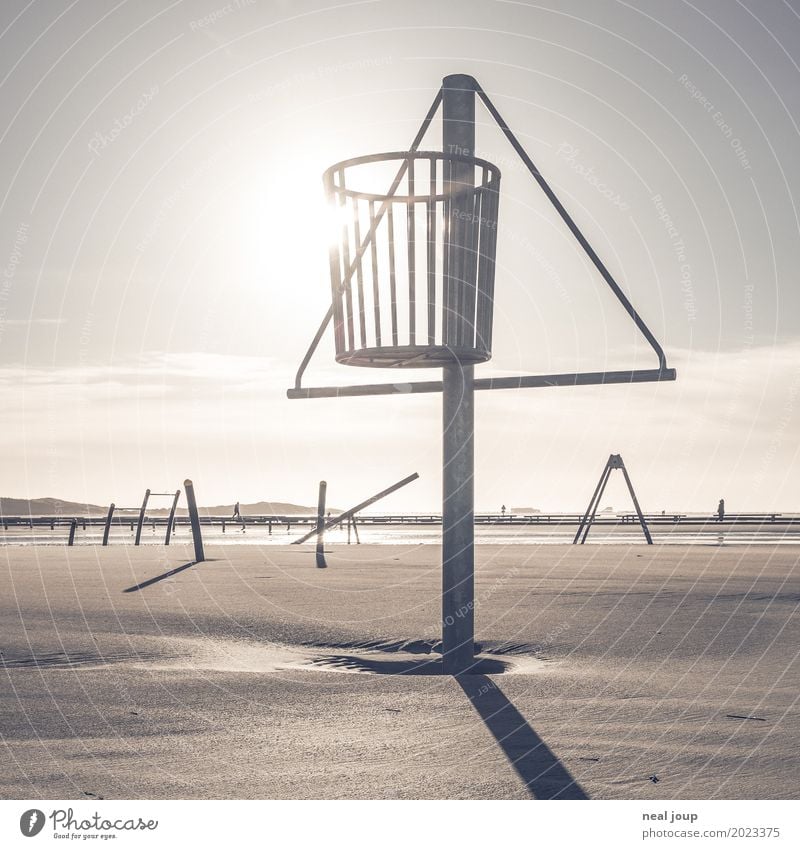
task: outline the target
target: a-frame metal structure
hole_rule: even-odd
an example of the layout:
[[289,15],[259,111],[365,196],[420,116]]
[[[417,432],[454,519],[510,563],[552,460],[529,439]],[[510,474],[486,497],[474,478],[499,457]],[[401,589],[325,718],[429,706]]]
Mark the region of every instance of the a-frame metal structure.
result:
[[630,494],[644,535],[648,545],[654,544],[647,524],[642,512],[622,457],[618,454],[611,454],[601,475],[600,479],[576,533],[573,544],[581,544],[585,543],[588,533],[594,521],[599,504],[611,473],[615,469],[621,469]]

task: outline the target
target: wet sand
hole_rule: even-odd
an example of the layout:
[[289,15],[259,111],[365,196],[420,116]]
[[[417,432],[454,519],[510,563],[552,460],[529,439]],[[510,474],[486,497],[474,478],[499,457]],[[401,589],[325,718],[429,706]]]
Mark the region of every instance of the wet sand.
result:
[[0,733],[0,797],[11,798],[797,798],[800,792],[798,693],[800,576],[797,546],[479,546],[476,550],[476,630],[483,661],[477,673],[456,679],[439,674],[440,554],[436,546],[334,546],[327,571],[315,569],[312,547],[208,547],[209,562],[192,565],[188,546],[164,548],[4,548],[0,570]]

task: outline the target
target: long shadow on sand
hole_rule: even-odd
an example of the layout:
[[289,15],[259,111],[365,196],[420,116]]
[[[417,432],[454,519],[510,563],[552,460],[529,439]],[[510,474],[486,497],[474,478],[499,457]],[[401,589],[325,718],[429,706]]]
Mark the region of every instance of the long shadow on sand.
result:
[[[124,589],[123,592],[128,593],[139,591],[179,573],[195,565],[197,565],[198,561],[191,561],[160,575],[147,580],[137,585]],[[210,562],[207,560],[204,562]]]
[[[444,676],[442,657],[437,655],[422,659],[410,658],[387,659],[346,654],[326,654],[313,661],[314,665],[375,674],[429,676]],[[478,658],[470,673],[497,674],[507,671],[511,664],[495,658]]]
[[557,757],[530,726],[521,714],[492,680],[481,674],[466,674],[455,678],[512,765],[526,785],[531,796],[537,799],[588,799],[589,797]]

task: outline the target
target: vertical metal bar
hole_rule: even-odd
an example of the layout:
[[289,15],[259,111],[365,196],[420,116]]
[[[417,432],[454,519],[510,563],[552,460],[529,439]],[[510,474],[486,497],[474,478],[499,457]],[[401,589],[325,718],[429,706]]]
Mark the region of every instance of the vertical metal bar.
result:
[[415,160],[410,158],[408,172],[408,185],[409,199],[407,203],[407,243],[408,265],[409,295],[409,345],[416,345],[416,263],[415,240]]
[[77,519],[73,518],[70,523],[70,527],[68,541],[68,546],[73,546],[76,531],[78,522]]
[[[364,294],[363,268],[361,260],[359,260],[356,269],[356,276],[359,306],[359,324],[361,347],[367,347],[366,324],[366,319]],[[353,206],[354,236],[356,244],[360,244],[361,239],[360,234],[360,213],[358,200],[353,197],[352,202]]]
[[146,509],[150,494],[150,488],[146,489],[146,490],[142,505],[139,514],[134,545],[139,546]]
[[454,316],[450,309],[453,298],[452,291],[453,287],[450,275],[450,259],[451,203],[449,191],[452,169],[450,160],[446,159],[443,162],[443,190],[444,196],[442,228],[443,262],[443,292],[442,315],[442,345],[452,345],[454,321]]
[[165,546],[169,546],[172,532],[176,509],[180,494],[180,488],[174,494],[168,518],[165,539]]
[[318,505],[316,527],[317,532],[316,537],[316,564],[317,568],[326,568],[327,564],[325,560],[324,543],[324,534],[326,495],[327,482],[323,480],[319,484]]
[[[443,482],[442,535],[443,561],[442,577],[443,665],[446,674],[457,674],[467,671],[474,661],[474,368],[455,361],[443,367]],[[475,139],[475,81],[465,74],[445,77],[443,84],[443,149],[446,154],[473,155]],[[474,177],[472,165],[453,162],[450,171],[450,182],[444,188],[446,195],[456,186],[466,187]],[[449,272],[453,273],[453,264],[464,260],[456,243],[452,248]],[[445,255],[451,251],[449,238],[445,245]],[[445,310],[453,304],[445,302]]]
[[478,215],[480,216],[479,237],[477,245],[476,270],[476,314],[475,341],[476,347],[488,350],[486,339],[486,323],[491,317],[489,310],[490,302],[487,297],[487,276],[488,264],[487,260],[488,232],[491,223],[489,217],[490,206],[484,186],[477,194]]
[[642,512],[624,463],[620,456],[620,468],[621,468],[640,522],[647,544],[652,545],[653,541],[646,521]]
[[387,221],[389,233],[389,272],[391,307],[391,323],[392,341],[393,347],[398,345],[397,295],[396,288],[395,238],[393,205],[390,201],[388,208],[388,217]]
[[108,544],[109,535],[113,516],[115,508],[115,504],[111,503],[108,511],[105,523],[103,537],[102,542],[102,546],[107,546]]
[[184,481],[184,489],[186,494],[187,504],[193,538],[195,557],[195,562],[201,562],[205,561],[200,522],[193,483],[189,478]]
[[478,299],[476,320],[478,335],[477,342],[488,351],[491,351],[492,337],[492,326],[495,268],[495,256],[498,224],[499,200],[497,185],[490,183],[481,190],[480,214],[482,218],[477,275]]
[[[451,179],[449,191],[451,207],[450,224],[450,254],[451,300],[447,307],[452,319],[453,336],[449,343],[455,347],[461,347],[464,343],[466,316],[466,282],[468,231],[467,219],[471,216],[470,202],[471,198],[467,186],[474,176],[467,171],[472,168],[466,163],[455,161],[451,162]],[[470,155],[472,148],[452,141],[445,150],[459,156]],[[474,119],[474,105],[472,114]]]
[[375,221],[375,204],[374,200],[370,200],[368,204],[369,210],[370,228],[375,234],[371,240],[371,250],[373,290],[373,307],[375,326],[375,340],[378,347],[382,347],[380,302],[380,297],[378,275],[378,259],[376,222]]
[[344,169],[339,169],[339,205],[342,215],[341,236],[343,263],[345,274],[345,287],[344,291],[348,340],[347,349],[352,351],[355,347],[355,338],[353,318],[352,285],[352,275],[348,274],[350,266],[349,233],[346,221],[347,213],[347,196],[345,190],[345,174]]
[[429,196],[427,203],[427,260],[428,306],[427,318],[428,330],[428,345],[435,345],[436,303],[436,203],[435,199],[437,178],[436,167],[436,158],[430,158],[430,173]]
[[[335,238],[331,238],[329,249],[329,266],[332,288],[332,300],[335,343],[337,351],[347,349],[344,332],[343,295],[341,284],[341,262],[340,247]],[[337,210],[339,202],[333,173],[327,173],[324,182],[326,194],[333,211]],[[333,233],[338,238],[341,234]]]
[[470,220],[465,222],[466,234],[465,254],[463,271],[464,275],[463,289],[464,293],[463,323],[461,344],[475,348],[477,263],[478,236],[480,227],[480,193],[473,193],[469,201]]

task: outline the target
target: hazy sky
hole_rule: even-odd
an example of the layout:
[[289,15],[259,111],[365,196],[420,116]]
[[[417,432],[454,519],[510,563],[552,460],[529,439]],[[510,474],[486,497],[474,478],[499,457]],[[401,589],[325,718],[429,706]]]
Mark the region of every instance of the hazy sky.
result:
[[[386,503],[390,509],[439,509],[442,399],[436,395],[289,402],[284,393],[330,299],[321,172],[338,159],[407,147],[446,73],[469,72],[482,83],[664,346],[679,375],[677,383],[480,393],[477,397],[476,507],[583,508],[609,453],[622,453],[646,510],[712,510],[723,495],[730,510],[800,510],[800,251],[798,247],[800,2],[553,0],[549,3],[370,0],[349,3],[188,0],[184,2],[4,2],[0,8],[0,180],[2,227],[0,299],[0,378],[3,390],[0,494],[136,504],[144,487],[168,491],[192,476],[202,503],[280,499],[313,504],[318,479],[327,478],[330,502],[342,507],[416,470],[422,479]],[[652,357],[487,116],[479,111],[478,152],[503,171],[493,360],[478,376],[655,365]],[[334,365],[329,338],[308,374],[312,383],[381,380],[383,374]],[[606,504],[628,508],[622,489],[611,484]],[[440,148],[441,125],[434,124],[424,148]]]

